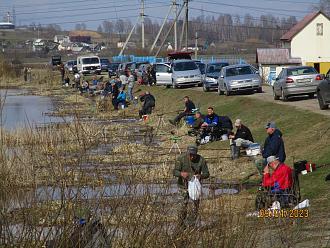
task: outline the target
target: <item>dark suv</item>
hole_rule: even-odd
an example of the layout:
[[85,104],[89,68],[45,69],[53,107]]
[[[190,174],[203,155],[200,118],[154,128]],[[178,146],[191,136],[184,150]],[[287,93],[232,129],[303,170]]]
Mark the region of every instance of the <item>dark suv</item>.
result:
[[328,109],[330,102],[330,68],[328,72],[326,75],[325,79],[320,82],[317,87],[317,96],[320,108],[322,110]]

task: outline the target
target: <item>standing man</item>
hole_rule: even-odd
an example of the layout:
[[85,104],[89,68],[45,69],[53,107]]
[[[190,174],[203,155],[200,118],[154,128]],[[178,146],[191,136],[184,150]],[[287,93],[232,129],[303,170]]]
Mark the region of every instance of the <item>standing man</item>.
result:
[[135,83],[135,79],[131,72],[132,71],[128,71],[128,99],[129,101],[133,101],[134,97],[133,94],[133,90]]
[[[188,186],[188,182],[195,174],[200,181],[209,178],[209,172],[208,167],[206,161],[202,156],[198,154],[198,150],[197,146],[193,145],[189,145],[187,148],[187,152],[179,157],[176,162],[175,167],[173,171],[173,175],[178,178],[177,182],[179,187],[179,213],[178,215],[179,227],[184,228],[187,217],[187,210],[189,199]],[[194,200],[193,203],[194,204],[192,220],[193,223],[187,223],[195,226],[197,218],[200,200]]]
[[64,64],[62,63],[59,65],[59,69],[61,74],[61,78],[62,84],[64,82],[65,70]]
[[112,103],[114,107],[114,110],[118,110],[118,105],[117,98],[119,94],[119,91],[116,80],[112,80],[111,83],[111,89],[112,99]]
[[27,76],[28,68],[26,67],[24,67],[23,71],[24,81],[27,82]]
[[239,157],[240,151],[240,147],[246,148],[250,146],[249,145],[253,143],[254,141],[252,134],[250,130],[247,126],[243,125],[240,119],[237,119],[234,124],[237,130],[235,134],[233,135],[234,134],[229,135],[230,142],[231,152],[232,159],[236,159]]
[[188,96],[185,96],[183,99],[185,104],[185,108],[183,112],[179,113],[179,115],[175,117],[175,119],[173,120],[169,120],[170,123],[174,125],[176,125],[180,122],[181,118],[182,118],[192,113],[193,109],[195,109],[195,104],[190,100]]
[[263,170],[267,163],[266,161],[268,157],[273,156],[275,156],[282,163],[284,163],[286,158],[285,148],[284,146],[284,142],[282,138],[282,132],[276,128],[276,126],[275,122],[270,122],[265,126],[268,136],[264,143],[262,154],[263,159],[262,163],[257,163],[257,167],[259,172],[261,174]]

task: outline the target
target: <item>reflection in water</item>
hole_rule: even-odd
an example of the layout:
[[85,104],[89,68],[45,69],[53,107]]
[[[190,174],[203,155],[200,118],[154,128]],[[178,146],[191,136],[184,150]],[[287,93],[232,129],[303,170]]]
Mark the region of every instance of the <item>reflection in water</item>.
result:
[[10,130],[15,129],[21,127],[33,126],[43,124],[55,123],[64,121],[64,119],[59,117],[50,117],[43,114],[53,109],[53,105],[49,97],[36,96],[26,95],[21,95],[27,93],[21,90],[0,90],[0,96],[2,100],[6,96],[3,110],[1,114],[2,120],[2,125],[5,129]]

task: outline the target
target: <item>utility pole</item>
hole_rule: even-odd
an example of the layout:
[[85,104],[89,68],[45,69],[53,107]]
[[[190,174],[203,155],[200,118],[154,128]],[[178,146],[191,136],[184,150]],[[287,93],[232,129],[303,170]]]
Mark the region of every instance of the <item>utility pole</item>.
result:
[[133,27],[132,28],[122,48],[119,54],[119,56],[123,55],[123,53],[129,41],[131,36],[137,25],[138,21],[137,19],[137,21]]
[[185,43],[186,51],[188,48],[188,23],[189,19],[188,6],[188,1],[190,0],[184,0],[184,5],[183,5],[185,8],[185,16],[182,28],[180,39],[180,50],[182,49],[183,43],[183,39],[185,33]]
[[145,47],[145,36],[144,21],[144,8],[145,10],[144,0],[141,0],[141,14],[140,12],[141,19],[141,23],[142,39],[142,49],[146,48]]
[[186,44],[186,51],[188,51],[188,36],[189,20],[189,14],[188,10],[189,12],[188,4],[189,0],[185,0],[186,8],[186,14],[185,19],[186,25],[185,29],[186,28],[185,34]]
[[172,4],[173,4],[175,16],[176,19],[174,23],[174,48],[176,52],[178,48],[177,37],[177,16],[178,14],[177,9],[177,5],[176,0],[173,0]]
[[166,41],[166,40],[169,35],[175,24],[175,23],[180,15],[184,7],[184,6],[183,4],[178,13],[178,14],[174,20],[171,26],[168,30],[158,50],[155,55],[157,57],[161,50],[163,46]]
[[198,32],[196,32],[195,35],[195,60],[197,60],[198,50]]

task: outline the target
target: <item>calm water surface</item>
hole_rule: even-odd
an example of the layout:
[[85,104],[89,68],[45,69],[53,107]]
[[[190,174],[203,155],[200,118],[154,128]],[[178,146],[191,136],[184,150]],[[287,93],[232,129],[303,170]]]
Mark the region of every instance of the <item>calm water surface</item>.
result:
[[50,112],[54,109],[54,105],[49,97],[28,95],[26,91],[9,89],[10,90],[0,90],[0,95],[2,102],[5,98],[3,109],[1,113],[2,121],[1,126],[8,130],[14,130],[14,129],[46,124],[62,122],[65,120],[59,117],[51,117],[44,114]]

